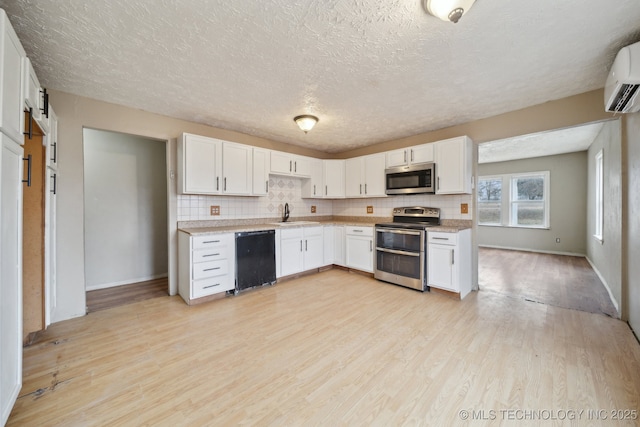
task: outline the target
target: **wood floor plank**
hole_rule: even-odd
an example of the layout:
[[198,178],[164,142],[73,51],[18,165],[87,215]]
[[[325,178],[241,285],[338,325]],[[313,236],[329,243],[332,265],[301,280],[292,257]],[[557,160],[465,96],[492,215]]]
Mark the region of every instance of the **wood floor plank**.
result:
[[[640,403],[640,346],[625,323],[606,316],[535,303],[493,292],[474,292],[462,301],[387,284],[364,276],[335,269],[195,306],[188,306],[178,297],[155,298],[109,309],[51,325],[24,354],[24,386],[7,425],[157,426],[196,425],[477,425],[460,419],[460,410],[489,410],[636,409]],[[498,417],[495,425],[516,425]],[[539,425],[520,421],[517,425]]]

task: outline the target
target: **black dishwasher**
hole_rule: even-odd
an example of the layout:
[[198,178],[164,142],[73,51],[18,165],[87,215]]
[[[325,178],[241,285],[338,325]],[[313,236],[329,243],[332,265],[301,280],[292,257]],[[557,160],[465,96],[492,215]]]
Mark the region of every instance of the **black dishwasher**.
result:
[[276,280],[275,241],[275,230],[263,230],[259,231],[241,232],[236,233],[236,291],[239,291],[268,284],[274,284]]

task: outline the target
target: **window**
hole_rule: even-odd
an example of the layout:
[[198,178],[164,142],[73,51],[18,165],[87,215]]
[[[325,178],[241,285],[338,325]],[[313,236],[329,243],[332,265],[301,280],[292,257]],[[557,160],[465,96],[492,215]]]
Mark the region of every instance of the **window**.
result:
[[604,184],[603,155],[603,150],[601,149],[595,156],[595,224],[594,237],[602,242],[603,238],[603,214],[604,202],[603,200]]
[[478,183],[478,224],[485,225],[536,228],[549,228],[549,171],[520,174],[512,174],[480,177]]

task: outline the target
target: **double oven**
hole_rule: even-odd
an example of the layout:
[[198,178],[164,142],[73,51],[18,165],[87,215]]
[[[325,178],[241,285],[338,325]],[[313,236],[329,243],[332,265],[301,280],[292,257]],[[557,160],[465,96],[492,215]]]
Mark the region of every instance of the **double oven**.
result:
[[393,209],[393,222],[376,224],[375,231],[376,252],[374,259],[374,277],[377,279],[422,291],[429,290],[427,283],[427,239],[426,230],[430,227],[439,225],[440,213],[439,208],[415,207],[403,207]]

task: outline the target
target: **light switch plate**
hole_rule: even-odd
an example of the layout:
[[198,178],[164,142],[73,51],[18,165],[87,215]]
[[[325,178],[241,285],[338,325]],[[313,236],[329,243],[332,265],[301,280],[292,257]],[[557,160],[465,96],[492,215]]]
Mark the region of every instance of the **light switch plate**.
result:
[[311,207],[311,213],[316,213],[316,207],[317,206],[313,205]]
[[373,211],[373,206],[367,206],[367,214],[373,214],[374,210]]

